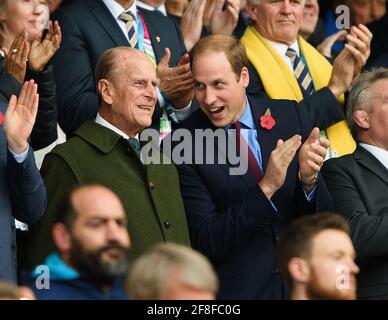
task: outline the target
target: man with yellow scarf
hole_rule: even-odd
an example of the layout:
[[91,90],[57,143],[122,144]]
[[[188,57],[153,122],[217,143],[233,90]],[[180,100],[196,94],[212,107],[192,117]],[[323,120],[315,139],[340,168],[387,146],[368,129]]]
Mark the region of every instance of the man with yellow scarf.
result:
[[303,13],[304,0],[248,0],[247,11],[255,24],[247,28],[241,40],[246,47],[250,64],[250,84],[247,92],[252,95],[265,94],[274,99],[287,99],[300,101],[304,99],[309,99],[310,110],[308,110],[313,126],[318,126],[322,131],[322,135],[327,135],[331,144],[329,157],[335,157],[354,152],[356,146],[345,120],[335,124],[334,118],[331,123],[320,121],[318,112],[314,108],[319,108],[319,103],[314,102],[325,98],[329,94],[333,94],[338,100],[342,108],[344,104],[344,94],[365,64],[370,54],[370,44],[372,35],[368,29],[362,25],[352,27],[346,38],[347,42],[344,49],[334,61],[333,67],[325,57],[298,35]]

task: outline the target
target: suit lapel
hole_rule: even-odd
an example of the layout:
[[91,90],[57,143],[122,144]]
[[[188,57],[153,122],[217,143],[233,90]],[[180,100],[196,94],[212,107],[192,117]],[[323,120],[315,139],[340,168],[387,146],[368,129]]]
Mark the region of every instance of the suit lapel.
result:
[[264,175],[271,152],[275,149],[277,141],[278,134],[276,133],[280,123],[276,122],[274,127],[271,129],[267,129],[263,128],[260,124],[260,117],[264,115],[268,108],[270,109],[272,117],[278,122],[279,118],[277,115],[276,110],[270,108],[270,105],[268,99],[253,99],[252,97],[248,97],[258,136],[258,144],[259,142],[262,157],[264,173],[262,174]]
[[382,180],[387,184],[388,184],[388,171],[382,163],[377,159],[368,151],[364,148],[360,146],[359,145],[353,155],[355,160],[375,174]]
[[118,47],[119,46],[127,46],[129,45],[128,41],[123,33],[121,29],[107,7],[105,5],[102,0],[85,0],[85,1],[91,12],[99,23],[100,23]]
[[148,11],[142,8],[138,7],[137,9],[143,18],[147,27],[148,32],[150,37],[153,50],[155,55],[156,60],[157,64],[163,56],[164,54],[164,48],[162,44],[160,34],[158,30],[159,30],[161,26],[158,27],[158,22],[162,24],[164,22],[159,19],[158,14],[160,13],[156,13]]

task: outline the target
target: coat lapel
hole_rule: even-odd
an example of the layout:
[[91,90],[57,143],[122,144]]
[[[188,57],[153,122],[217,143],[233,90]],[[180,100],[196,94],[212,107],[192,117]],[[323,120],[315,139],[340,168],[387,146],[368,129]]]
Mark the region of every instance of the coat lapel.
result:
[[112,15],[109,10],[105,5],[102,0],[85,0],[85,1],[91,12],[99,23],[100,23],[118,47],[119,46],[127,46],[129,45],[128,41],[123,33],[120,28],[115,19]]
[[353,155],[355,160],[375,174],[388,185],[388,171],[383,164],[364,148],[360,146],[358,146]]

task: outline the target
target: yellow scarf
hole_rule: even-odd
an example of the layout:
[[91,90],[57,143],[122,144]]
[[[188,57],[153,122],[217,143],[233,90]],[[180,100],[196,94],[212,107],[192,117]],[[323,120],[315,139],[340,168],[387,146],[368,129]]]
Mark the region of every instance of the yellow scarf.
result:
[[[260,34],[256,30],[253,26],[249,26],[246,30],[241,40],[245,47],[250,61],[253,65],[260,76],[262,83],[267,94],[274,99],[286,99],[299,101],[303,100],[303,95],[296,78],[284,60]],[[331,64],[316,49],[306,42],[303,38],[299,37],[298,41],[300,50],[303,55],[313,81],[314,87],[317,90],[327,86],[331,76],[332,68]],[[350,133],[347,123],[344,120],[326,129],[327,135],[330,142],[330,148],[333,156],[340,156],[351,153],[355,150],[356,145]],[[342,108],[344,104],[344,94],[337,98]]]

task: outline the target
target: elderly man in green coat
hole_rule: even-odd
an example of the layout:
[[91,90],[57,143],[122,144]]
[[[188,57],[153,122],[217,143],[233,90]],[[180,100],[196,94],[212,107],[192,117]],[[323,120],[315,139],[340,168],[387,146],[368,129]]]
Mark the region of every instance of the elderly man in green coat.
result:
[[52,224],[63,198],[74,186],[92,183],[105,185],[117,194],[123,203],[127,216],[129,233],[132,239],[132,258],[140,255],[152,244],[163,241],[167,241],[190,245],[184,208],[180,193],[178,176],[175,167],[170,164],[144,164],[139,156],[139,132],[151,125],[151,120],[157,98],[156,88],[157,80],[154,66],[146,55],[135,49],[124,47],[109,49],[101,58],[96,67],[96,79],[101,102],[99,112],[94,122],[85,122],[66,143],[58,146],[45,157],[41,171],[48,192],[48,206],[45,216],[40,223],[33,228],[28,250],[28,265],[40,264],[53,247],[50,232]]

